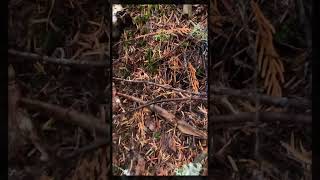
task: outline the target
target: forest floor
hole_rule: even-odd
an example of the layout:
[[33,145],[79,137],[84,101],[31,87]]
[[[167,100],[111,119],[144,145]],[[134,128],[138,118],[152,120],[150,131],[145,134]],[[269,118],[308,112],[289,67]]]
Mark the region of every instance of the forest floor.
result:
[[[136,28],[126,29],[118,42],[110,42],[110,3],[103,1],[90,2],[85,0],[67,1],[17,1],[8,3],[8,62],[9,66],[8,93],[8,116],[9,139],[8,176],[14,179],[108,179],[107,174],[122,175],[177,175],[176,170],[192,162],[198,162],[202,165],[199,175],[208,175],[221,179],[312,179],[312,106],[312,67],[311,1],[298,0],[261,1],[241,0],[210,0],[210,8],[204,5],[193,5],[193,18],[182,17],[182,5],[134,5],[124,6],[133,19]],[[45,157],[31,143],[40,142],[50,157],[47,161],[41,161],[39,157]],[[31,121],[34,128],[29,127]]]
[[[207,135],[207,100],[206,91],[207,77],[206,73],[207,55],[207,5],[198,5],[194,7],[192,18],[183,17],[182,6],[170,5],[130,5],[125,7],[127,13],[131,16],[136,27],[125,30],[121,39],[113,45],[112,57],[113,65],[113,85],[115,97],[113,99],[119,98],[119,104],[113,107],[112,145],[113,153],[113,175],[124,175],[123,170],[127,170],[126,174],[139,175],[176,175],[176,170],[184,165],[194,162],[200,155],[205,157],[199,162],[203,168],[201,175],[207,175],[207,140],[190,135],[181,133],[179,126],[174,126],[167,116],[162,117],[159,112],[150,110],[147,106],[139,108],[142,104],[134,101],[125,96],[138,98],[146,102],[159,106],[178,119],[188,123],[197,130],[202,131]],[[152,86],[149,82],[156,84]]]
[[238,1],[229,0],[223,1],[213,0],[210,7],[209,28],[214,32],[210,36],[210,51],[209,82],[210,86],[209,109],[209,143],[209,162],[209,175],[222,179],[283,179],[312,179],[312,136],[311,95],[312,89],[311,58],[311,6],[310,1]]

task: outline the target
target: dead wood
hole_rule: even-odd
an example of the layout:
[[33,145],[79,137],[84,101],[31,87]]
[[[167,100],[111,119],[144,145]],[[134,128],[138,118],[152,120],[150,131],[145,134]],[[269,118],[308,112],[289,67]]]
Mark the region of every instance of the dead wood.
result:
[[[256,94],[247,90],[240,90],[228,88],[219,87],[211,86],[209,91],[213,91],[213,95],[217,94],[218,95],[227,95],[236,97],[246,99],[252,102],[256,102],[256,100],[258,100],[263,104],[269,105],[273,105],[277,107],[285,107],[290,108],[292,107],[302,109],[306,109],[311,108],[311,101],[308,100],[304,98],[299,97],[295,98],[279,97],[275,97],[262,94],[258,94],[256,97]],[[257,97],[258,99],[255,98]]]
[[[261,122],[275,122],[280,121],[278,122],[296,123],[311,124],[312,122],[312,117],[308,115],[294,114],[289,113],[271,112],[258,112],[258,117]],[[233,115],[222,115],[214,116],[212,117],[213,121],[211,121],[212,124],[225,123],[235,123],[250,122],[254,122],[256,117],[256,113],[254,112],[244,112]]]
[[[173,126],[177,126],[179,130],[183,133],[188,135],[192,135],[199,138],[203,139],[207,139],[207,134],[204,132],[193,127],[186,122],[182,120],[178,120],[173,114],[164,109],[159,106],[155,105],[151,105],[150,104],[149,109],[155,112],[165,119],[166,120],[170,122]],[[117,95],[121,96],[133,101],[143,104],[148,103],[138,98],[132,96],[117,92]]]
[[11,55],[18,56],[27,59],[35,61],[40,60],[46,62],[57,64],[70,65],[74,65],[86,67],[102,67],[107,65],[107,62],[105,61],[86,61],[74,60],[63,58],[58,58],[46,56],[39,55],[34,53],[18,51],[13,49],[9,49],[8,52]]
[[34,100],[26,98],[21,98],[21,102],[25,105],[26,108],[34,108],[49,113],[51,117],[52,116],[62,121],[76,125],[93,133],[95,132],[106,137],[110,135],[109,125],[103,123],[98,119],[94,117],[71,109],[60,107],[56,105],[51,104],[36,100]]
[[173,88],[172,86],[168,85],[163,85],[152,82],[147,81],[135,80],[128,80],[120,78],[113,77],[113,80],[124,81],[124,82],[135,83],[144,83],[150,85],[156,86],[167,89],[173,90],[179,92],[186,93],[194,95],[197,95],[206,96],[206,93],[204,92],[197,93],[181,89],[177,88]]

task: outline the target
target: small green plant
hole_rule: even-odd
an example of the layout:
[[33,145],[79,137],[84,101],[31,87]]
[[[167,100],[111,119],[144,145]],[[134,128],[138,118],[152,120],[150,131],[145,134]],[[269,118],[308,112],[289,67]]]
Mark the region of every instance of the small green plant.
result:
[[203,28],[202,28],[200,24],[196,24],[192,22],[191,22],[193,25],[194,26],[191,32],[190,33],[191,36],[200,40],[208,41],[207,40],[208,36],[207,29]]
[[147,70],[151,73],[155,73],[157,69],[158,69],[157,64],[153,57],[153,53],[152,49],[149,48],[146,53],[145,56],[146,62],[145,66],[146,65]]
[[126,33],[128,38],[130,38],[134,36],[134,35],[133,31],[124,30],[124,33]]
[[141,28],[141,34],[146,34],[150,31],[149,30],[148,28],[144,26],[144,27]]
[[120,71],[124,78],[126,78],[130,76],[131,74],[127,67],[124,67],[120,68]]
[[160,140],[161,134],[160,132],[159,132],[155,132],[153,135],[154,138],[158,140],[159,138]]
[[196,71],[196,75],[197,77],[201,77],[205,76],[205,72],[203,68],[197,68]]
[[189,47],[189,42],[185,41],[183,42],[182,43],[182,47],[186,48]]
[[154,40],[157,41],[162,41],[160,42],[168,41],[170,39],[170,35],[166,34],[162,32],[163,33],[160,33],[154,36]]
[[141,40],[137,42],[137,45],[140,47],[145,47],[147,43],[145,40]]
[[133,43],[130,41],[124,41],[123,45],[124,43],[124,49],[127,51],[129,49],[129,45],[130,47]]
[[186,165],[182,165],[184,166],[180,168],[175,170],[176,175],[179,176],[199,176],[200,174],[201,169],[202,171],[202,164],[200,163],[190,163]]

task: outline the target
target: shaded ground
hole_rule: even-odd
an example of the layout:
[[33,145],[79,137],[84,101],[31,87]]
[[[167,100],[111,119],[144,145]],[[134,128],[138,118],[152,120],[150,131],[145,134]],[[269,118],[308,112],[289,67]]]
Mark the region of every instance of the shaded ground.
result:
[[[10,49],[8,60],[15,72],[15,82],[9,79],[8,89],[9,93],[8,102],[10,107],[9,110],[12,115],[24,113],[25,117],[32,121],[41,140],[50,157],[48,161],[44,162],[39,161],[40,153],[34,149],[27,132],[20,137],[26,137],[26,141],[20,142],[14,140],[13,134],[21,135],[21,130],[15,126],[24,121],[23,116],[9,116],[9,130],[12,135],[9,139],[12,149],[20,149],[19,153],[12,150],[8,168],[10,178],[29,179],[106,179],[109,167],[107,163],[109,156],[106,146],[93,148],[86,153],[81,153],[81,149],[99,141],[99,131],[95,132],[82,122],[90,121],[91,125],[96,123],[106,125],[106,117],[110,117],[110,105],[111,90],[106,79],[110,78],[110,71],[106,68],[109,51],[109,35],[107,16],[110,6],[106,2],[72,1],[10,1],[8,6],[9,10],[8,21],[8,45]],[[57,61],[45,61],[35,57],[32,53],[49,56]],[[76,65],[80,62],[87,62],[85,66]],[[18,98],[18,107],[10,105],[15,103]],[[75,110],[73,115],[67,113],[71,110]],[[16,93],[17,91],[21,93],[21,98]],[[16,85],[20,88],[15,90]],[[72,156],[73,152],[78,154]],[[85,118],[81,117],[85,113]]]
[[311,123],[311,89],[312,85],[311,70],[311,27],[310,23],[311,5],[309,1],[260,1],[256,3],[252,1],[218,1],[212,0],[209,20],[211,33],[210,50],[212,59],[210,69],[210,94],[217,95],[210,98],[209,119],[209,134],[211,138],[209,162],[209,174],[222,179],[232,178],[237,179],[311,179],[312,154]]

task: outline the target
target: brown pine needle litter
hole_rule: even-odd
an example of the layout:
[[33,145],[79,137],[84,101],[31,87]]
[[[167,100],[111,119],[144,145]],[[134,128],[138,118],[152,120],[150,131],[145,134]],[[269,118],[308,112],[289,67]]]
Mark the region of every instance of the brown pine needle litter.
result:
[[[208,60],[201,53],[200,46],[202,42],[199,34],[206,34],[206,18],[207,14],[206,5],[197,5],[196,8],[202,12],[189,19],[184,19],[178,9],[183,7],[172,5],[145,5],[135,6],[127,6],[127,11],[132,17],[137,29],[126,29],[119,42],[114,43],[113,51],[119,56],[113,58],[113,80],[116,91],[115,97],[120,99],[123,110],[117,109],[113,110],[113,175],[175,175],[175,170],[186,164],[193,162],[200,154],[207,153],[207,130],[208,120],[206,112],[207,106],[206,83],[207,79],[203,62]],[[207,161],[206,155],[201,162],[203,166],[202,175],[206,175]],[[199,24],[200,30],[196,30],[195,24]]]

